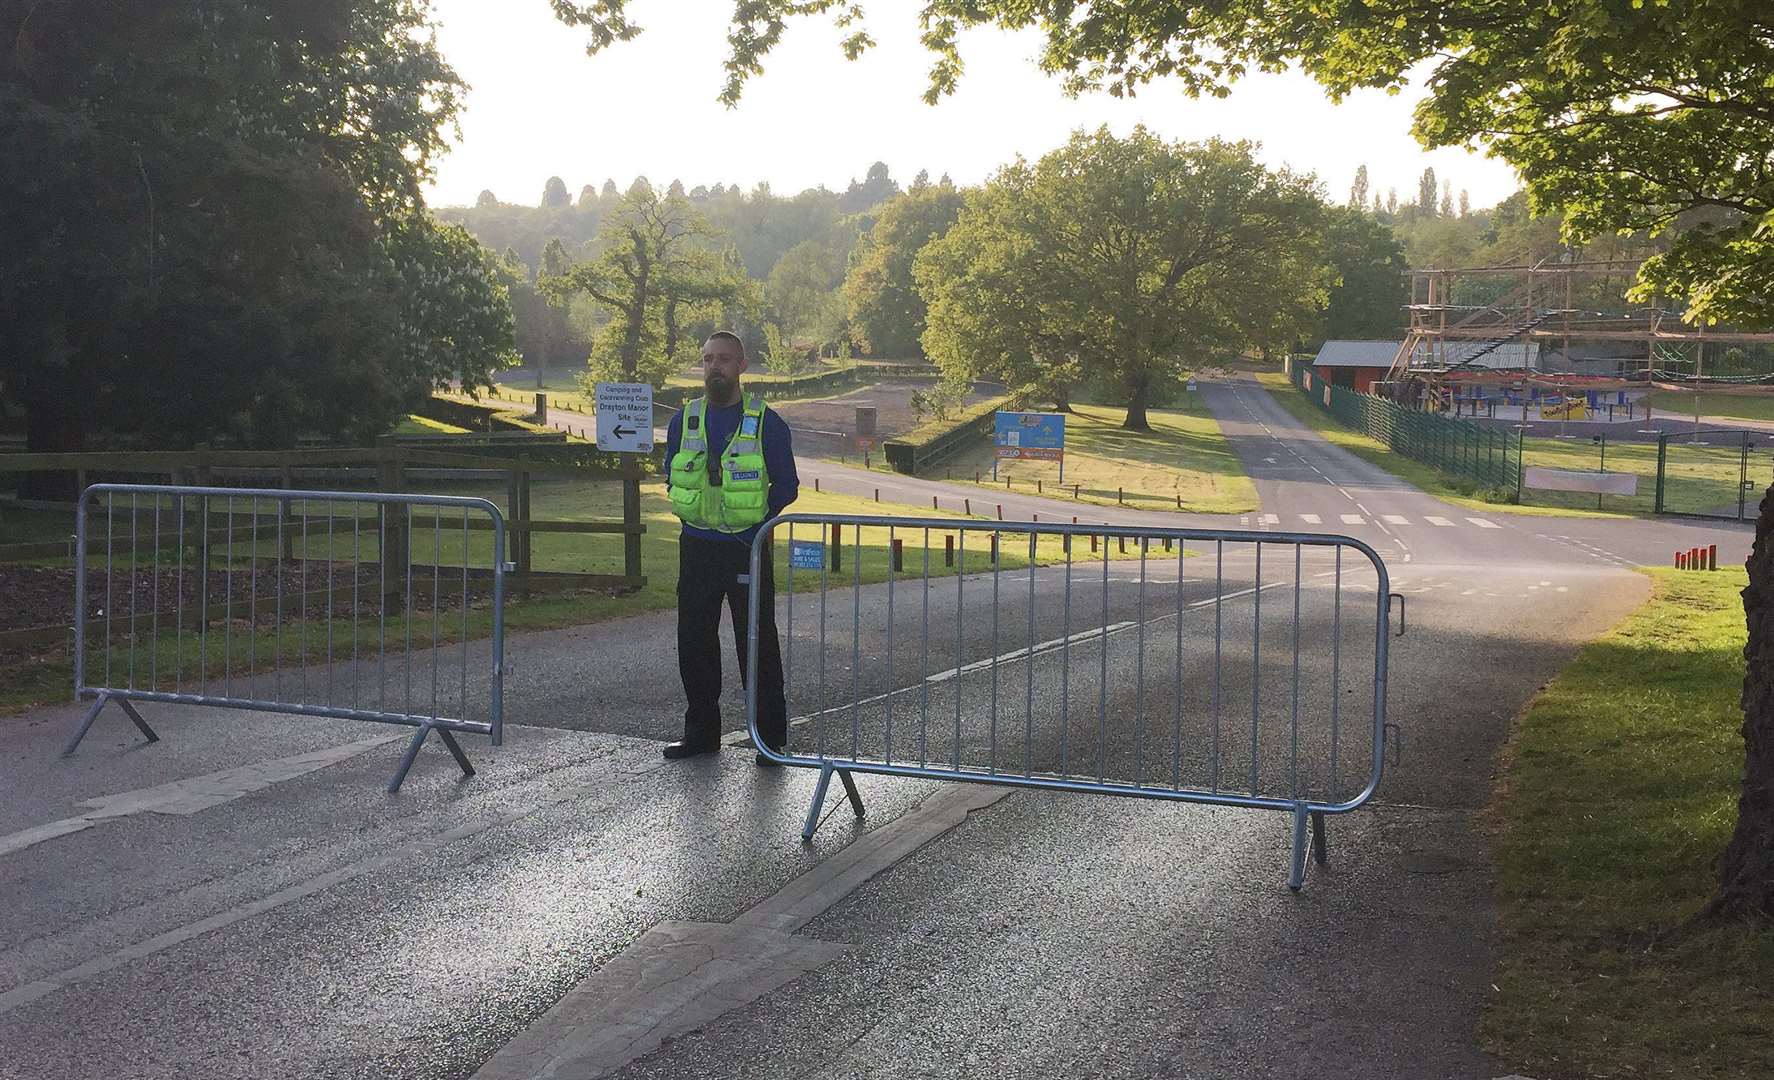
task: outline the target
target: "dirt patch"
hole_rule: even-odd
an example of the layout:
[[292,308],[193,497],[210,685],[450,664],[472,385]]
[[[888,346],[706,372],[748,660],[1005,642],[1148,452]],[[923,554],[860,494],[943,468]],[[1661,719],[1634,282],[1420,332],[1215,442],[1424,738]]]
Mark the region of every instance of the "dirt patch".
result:
[[[877,439],[884,440],[906,433],[925,421],[912,406],[912,393],[931,389],[931,380],[893,380],[859,388],[838,396],[814,401],[790,402],[770,406],[788,422],[795,436],[797,452],[836,452],[855,432],[856,408],[860,405],[873,405],[876,409]],[[975,405],[999,392],[995,387],[977,383],[965,397],[965,405]]]
[[[376,564],[310,562],[279,566],[268,561],[257,566],[208,571],[207,582],[192,569],[114,569],[108,576],[103,568],[87,571],[86,613],[89,620],[104,619],[108,613],[117,618],[146,617],[158,610],[169,624],[182,608],[188,619],[207,604],[218,619],[230,601],[237,606],[236,617],[245,622],[247,605],[255,599],[275,601],[282,592],[284,620],[300,615],[324,617],[328,609],[327,591],[333,590],[332,607],[335,617],[352,612],[352,596],[337,593],[357,586],[357,609],[361,615],[380,610],[381,574]],[[73,569],[0,565],[0,591],[10,602],[0,610],[0,631],[71,625],[76,581]],[[439,610],[459,608],[462,602],[460,568],[443,568]],[[415,606],[430,611],[430,571],[415,569]],[[470,581],[468,595],[470,605],[491,594],[482,582]],[[257,622],[268,627],[277,616],[275,606],[259,613]],[[405,581],[389,582],[404,594]]]

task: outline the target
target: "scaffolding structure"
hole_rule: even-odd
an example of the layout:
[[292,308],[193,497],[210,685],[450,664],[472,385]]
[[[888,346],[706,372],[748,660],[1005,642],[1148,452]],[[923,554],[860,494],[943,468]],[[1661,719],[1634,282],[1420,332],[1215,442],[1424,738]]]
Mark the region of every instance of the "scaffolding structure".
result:
[[[1555,262],[1549,259],[1531,264],[1412,270],[1407,332],[1385,380],[1388,384],[1420,386],[1434,397],[1444,396],[1444,383],[1502,379],[1556,386],[1579,378],[1588,385],[1644,385],[1658,368],[1692,362],[1695,380],[1703,373],[1707,343],[1749,343],[1774,345],[1774,334],[1720,330],[1683,323],[1680,313],[1655,303],[1605,310],[1581,302],[1596,299],[1590,289],[1578,289],[1581,278],[1635,276],[1639,260]],[[1618,371],[1608,378],[1576,372],[1572,346],[1589,346],[1616,343]],[[1516,345],[1522,346],[1522,366],[1500,363]],[[1533,356],[1559,356],[1563,362],[1533,364]]]

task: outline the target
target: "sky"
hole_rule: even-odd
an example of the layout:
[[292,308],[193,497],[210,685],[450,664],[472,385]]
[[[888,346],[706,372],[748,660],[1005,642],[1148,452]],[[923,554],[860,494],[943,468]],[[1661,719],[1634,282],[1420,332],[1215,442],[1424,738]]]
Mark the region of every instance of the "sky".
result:
[[1459,148],[1424,152],[1409,134],[1410,112],[1421,92],[1362,91],[1333,106],[1315,83],[1296,73],[1246,78],[1224,99],[1190,99],[1172,84],[1154,83],[1130,101],[1099,94],[1070,99],[1035,65],[1039,35],[982,29],[965,33],[960,42],[967,68],[957,93],[933,107],[921,102],[930,58],[919,44],[913,4],[868,4],[868,27],[878,44],[853,64],[836,47],[841,33],[819,16],[792,23],[735,110],[718,104],[731,0],[633,0],[630,14],[646,28],[639,38],[588,57],[585,32],[556,22],[546,0],[433,0],[440,49],[469,86],[458,143],[440,161],[427,197],[432,206],[469,205],[484,188],[506,202],[535,206],[549,176],[560,176],[575,197],[582,185],[612,179],[623,189],[639,174],[657,183],[769,185],[781,195],[820,185],[839,191],[881,159],[904,187],[920,169],[975,185],[1020,153],[1031,160],[1062,144],[1072,130],[1106,125],[1122,135],[1139,123],[1166,139],[1251,139],[1265,164],[1316,174],[1334,201],[1346,200],[1356,168],[1366,163],[1372,192],[1397,187],[1400,202],[1414,201],[1424,167],[1470,193],[1472,207],[1492,206],[1519,186],[1508,165]]

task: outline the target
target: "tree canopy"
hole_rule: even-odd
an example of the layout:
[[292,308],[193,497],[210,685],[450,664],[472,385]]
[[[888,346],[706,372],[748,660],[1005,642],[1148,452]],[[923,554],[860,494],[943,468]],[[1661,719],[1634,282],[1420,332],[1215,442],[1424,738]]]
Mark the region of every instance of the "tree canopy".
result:
[[[1073,93],[1096,88],[1126,96],[1158,78],[1174,77],[1187,93],[1223,95],[1232,82],[1251,71],[1279,71],[1296,64],[1338,98],[1362,87],[1402,88],[1418,64],[1432,62],[1427,95],[1415,112],[1414,133],[1427,146],[1476,145],[1495,153],[1522,174],[1537,213],[1561,213],[1569,242],[1612,231],[1660,233],[1679,223],[1688,227],[1641,269],[1639,295],[1680,297],[1691,320],[1774,326],[1774,98],[1767,75],[1774,67],[1774,6],[1763,0],[1568,0],[1554,5],[1533,0],[1231,0],[929,0],[920,7],[921,38],[934,56],[924,97],[933,103],[954,90],[963,71],[958,35],[974,26],[1035,30],[1045,38],[1039,62]],[[828,13],[847,31],[842,48],[854,59],[872,44],[856,4],[837,0],[748,0],[734,12],[723,101],[735,102],[794,17]],[[593,52],[638,33],[628,0],[550,0],[563,21],[589,28]],[[1419,199],[1433,213],[1433,191]],[[1694,221],[1696,211],[1720,212]]]
[[962,205],[962,196],[951,184],[930,184],[926,175],[923,182],[882,208],[873,227],[858,247],[857,257],[843,285],[854,336],[865,350],[876,355],[906,357],[922,355],[920,339],[925,329],[926,307],[913,278],[914,258],[927,244],[943,235],[954,224]]
[[490,259],[462,233],[427,221],[419,191],[457,113],[461,84],[436,50],[419,0],[310,4],[279,0],[170,0],[164,3],[31,4],[8,0],[0,6],[0,219],[10,247],[0,273],[0,319],[6,326],[3,395],[24,410],[31,447],[78,449],[88,431],[104,428],[173,443],[220,437],[261,445],[287,444],[303,431],[360,436],[380,431],[433,386],[454,379],[480,383],[511,354],[511,316]]
[[643,181],[637,181],[618,205],[603,219],[596,256],[544,281],[544,289],[563,302],[582,292],[611,316],[592,344],[591,377],[660,383],[680,365],[678,353],[686,325],[713,309],[716,313],[746,297],[749,285],[733,257],[713,245],[718,234],[683,196],[660,195]]
[[1072,373],[1119,394],[1127,405],[1126,428],[1147,430],[1146,409],[1154,393],[1188,367],[1249,348],[1283,348],[1302,337],[1324,301],[1331,274],[1322,264],[1319,246],[1322,204],[1312,181],[1258,165],[1249,143],[1169,143],[1138,127],[1124,140],[1103,129],[1080,133],[1033,165],[1020,160],[1000,171],[980,192],[970,194],[955,226],[917,257],[914,273],[930,310],[923,340],[927,354],[956,378],[994,376],[1030,391],[1064,395],[1054,373]]

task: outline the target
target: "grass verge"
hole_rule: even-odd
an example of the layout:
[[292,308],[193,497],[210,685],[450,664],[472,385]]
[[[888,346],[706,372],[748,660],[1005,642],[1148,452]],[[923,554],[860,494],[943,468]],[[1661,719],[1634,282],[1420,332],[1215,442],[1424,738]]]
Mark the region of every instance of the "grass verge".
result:
[[1588,647],[1532,702],[1512,738],[1505,791],[1499,803],[1498,887],[1502,936],[1495,990],[1482,1021],[1483,1042],[1513,1070],[1541,1078],[1641,1076],[1759,1078],[1774,1075],[1774,1044],[1766,1036],[1774,1005],[1774,929],[1689,924],[1711,895],[1715,865],[1734,825],[1743,761],[1739,706],[1745,627],[1739,592],[1747,580],[1741,570],[1703,574],[1652,569],[1655,596],[1620,626]]
[[1653,408],[1693,417],[1697,396],[1702,423],[1708,418],[1740,419],[1762,421],[1774,421],[1774,394],[1764,390],[1760,392],[1747,391],[1735,392],[1702,392],[1697,395],[1690,391],[1662,391],[1652,395]]
[[1127,431],[1120,426],[1125,409],[1078,403],[1067,418],[1064,481],[1061,485],[1057,463],[1034,461],[999,461],[997,484],[990,484],[994,447],[983,445],[949,463],[945,475],[955,478],[982,476],[982,486],[1025,493],[1038,493],[1068,498],[1084,503],[1211,513],[1233,513],[1254,510],[1258,505],[1256,490],[1199,394],[1185,393],[1179,408],[1149,410],[1150,432]]

